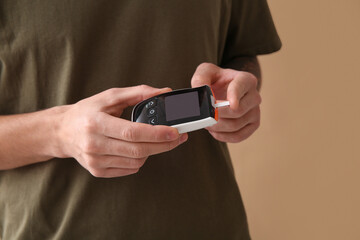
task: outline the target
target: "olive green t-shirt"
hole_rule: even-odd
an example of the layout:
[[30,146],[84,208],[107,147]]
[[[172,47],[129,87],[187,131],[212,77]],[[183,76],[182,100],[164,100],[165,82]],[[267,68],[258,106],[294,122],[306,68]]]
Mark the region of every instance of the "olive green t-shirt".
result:
[[[190,87],[190,79],[198,64],[206,61],[221,65],[239,56],[250,56],[274,52],[279,49],[281,44],[275,29],[265,0],[198,0],[194,1],[176,0],[61,0],[1,0],[0,8],[0,115],[4,115],[31,112],[59,105],[70,104],[112,87],[123,87],[145,84],[156,87],[170,87],[174,89]],[[235,178],[226,144],[217,141],[204,129],[189,134],[189,141],[172,151],[150,157],[137,174],[111,179],[96,178],[78,164],[75,159],[56,159],[11,170],[0,171],[0,235],[2,240],[15,239],[244,239],[250,239],[244,208]]]

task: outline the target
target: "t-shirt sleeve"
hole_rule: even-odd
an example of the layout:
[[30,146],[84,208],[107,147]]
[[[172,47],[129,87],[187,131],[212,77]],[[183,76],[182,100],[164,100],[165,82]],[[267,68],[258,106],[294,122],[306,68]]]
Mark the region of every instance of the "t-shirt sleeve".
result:
[[268,5],[266,0],[232,0],[231,15],[226,40],[225,46],[222,59],[222,63],[225,63],[238,56],[252,56],[271,53],[281,49],[281,42],[276,30]]

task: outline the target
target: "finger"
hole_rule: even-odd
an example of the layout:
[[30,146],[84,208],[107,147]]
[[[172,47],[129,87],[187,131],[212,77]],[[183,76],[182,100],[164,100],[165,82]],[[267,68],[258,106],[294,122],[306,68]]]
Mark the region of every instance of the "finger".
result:
[[218,74],[221,72],[221,68],[211,63],[201,63],[197,68],[191,80],[191,83],[192,87],[198,87],[203,85],[207,85],[211,86],[213,83],[217,81],[217,77],[221,74]]
[[92,156],[87,158],[87,163],[89,167],[94,169],[97,168],[113,168],[132,169],[137,169],[143,166],[147,158],[148,157],[140,158],[131,158],[115,156],[107,155],[90,155]]
[[230,107],[226,107],[218,108],[219,117],[222,118],[238,118],[244,115],[252,109],[260,105],[262,100],[260,95],[257,91],[256,89],[253,89],[242,97],[242,98],[238,104],[237,108],[235,108],[231,107],[231,103],[230,102]]
[[94,177],[105,178],[109,178],[125,176],[137,173],[140,170],[138,169],[129,169],[113,168],[109,168],[107,169],[97,169],[89,170],[89,171]]
[[110,106],[119,105],[123,108],[134,105],[146,99],[159,94],[170,91],[172,90],[169,88],[164,88],[160,89],[151,87],[146,85],[141,85],[137,86],[124,88],[112,88],[90,97],[93,101],[96,106],[101,107],[101,109],[106,108]]
[[132,122],[127,120],[115,117],[104,113],[101,119],[102,125],[102,132],[105,136],[129,142],[160,142],[173,141],[179,138],[179,134],[177,129],[172,127],[164,126],[161,125],[155,126],[149,124],[139,123]]
[[213,132],[235,132],[241,129],[247,125],[251,123],[256,122],[260,120],[260,112],[259,107],[258,107],[251,110],[243,116],[239,118],[220,118],[217,124],[207,128],[206,129]]
[[241,99],[251,90],[257,89],[256,88],[257,80],[255,76],[249,73],[245,72],[239,72],[237,76],[229,83],[227,90],[227,99],[230,103],[230,107],[232,110],[236,110],[239,106],[240,100]]
[[105,170],[105,172],[106,178],[110,178],[126,176],[138,173],[139,169],[123,169],[113,168],[109,168]]
[[259,126],[260,124],[260,122],[256,122],[254,123],[248,124],[248,125],[236,132],[230,133],[221,132],[217,132],[209,131],[210,134],[216,139],[223,142],[233,143],[237,143],[242,141],[246,139],[254,133]]
[[173,149],[186,141],[188,137],[187,134],[182,134],[181,137],[173,141],[168,142],[150,143],[137,143],[129,142],[108,138],[107,141],[102,141],[102,145],[100,148],[101,150],[97,153],[104,155],[112,155],[130,158],[142,158],[161,153],[169,151]]

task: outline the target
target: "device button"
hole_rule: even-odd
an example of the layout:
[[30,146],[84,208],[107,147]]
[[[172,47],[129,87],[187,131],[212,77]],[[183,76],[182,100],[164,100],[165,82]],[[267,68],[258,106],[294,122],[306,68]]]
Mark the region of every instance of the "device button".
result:
[[148,122],[150,123],[148,124],[155,125],[157,124],[157,120],[156,117],[151,117],[153,118],[150,118]]
[[146,105],[146,107],[147,109],[155,106],[155,102],[156,104],[155,100],[153,100],[149,101]]
[[150,108],[147,113],[148,116],[150,117],[155,115],[156,113],[156,112],[155,108]]

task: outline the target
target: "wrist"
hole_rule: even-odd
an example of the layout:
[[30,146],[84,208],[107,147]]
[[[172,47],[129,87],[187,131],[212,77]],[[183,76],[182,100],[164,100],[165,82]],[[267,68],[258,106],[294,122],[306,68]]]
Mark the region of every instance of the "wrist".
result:
[[59,140],[57,134],[62,115],[66,110],[68,106],[63,106],[59,107],[55,107],[41,111],[23,114],[0,116],[0,139],[6,139],[6,141],[2,141],[0,145],[0,170],[11,169],[40,162],[43,162],[55,157],[64,157],[60,150]]
[[61,158],[71,157],[66,153],[66,152],[64,148],[64,143],[62,131],[62,124],[64,120],[64,115],[68,110],[70,107],[70,105],[61,105],[63,106],[58,106],[48,109],[47,117],[46,121],[47,121],[48,126],[50,126],[49,132],[51,136],[50,138],[52,141],[48,150],[47,154],[52,157]]

